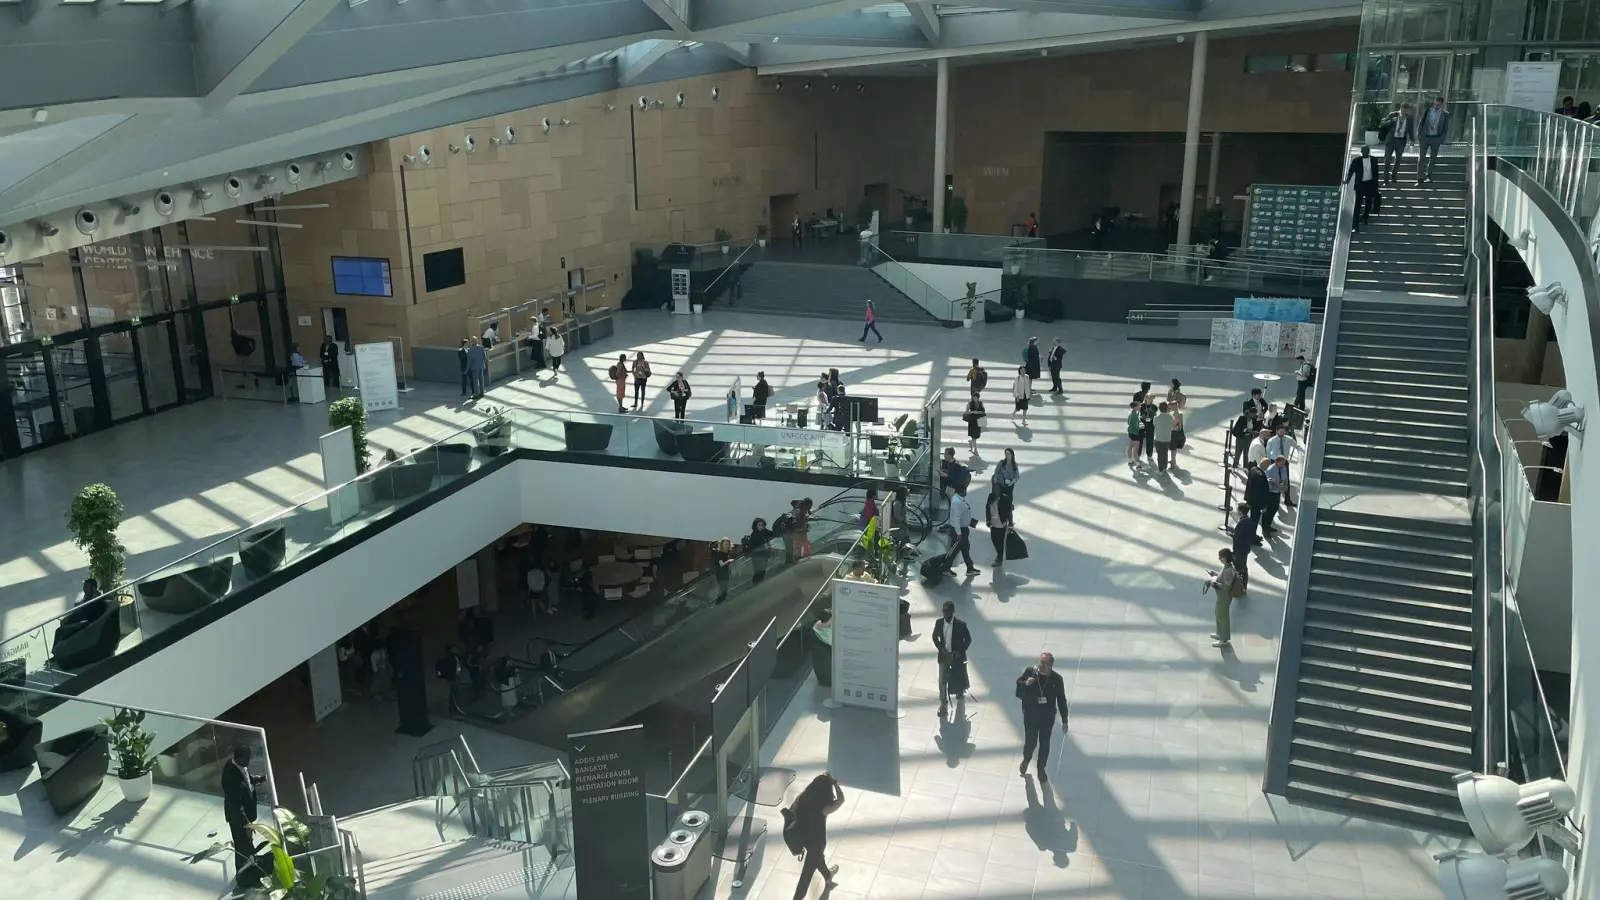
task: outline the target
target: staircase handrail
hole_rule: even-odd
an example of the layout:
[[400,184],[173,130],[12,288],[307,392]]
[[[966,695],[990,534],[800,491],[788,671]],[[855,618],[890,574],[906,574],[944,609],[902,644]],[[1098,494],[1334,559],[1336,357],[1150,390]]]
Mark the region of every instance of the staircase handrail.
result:
[[[903,277],[909,285],[918,287],[924,294],[926,303],[885,276],[884,280],[930,315],[943,322],[958,322],[964,317],[957,314],[957,308],[962,303],[959,299],[951,298],[929,285],[906,266],[882,248],[878,235],[874,235],[864,241],[874,249],[876,259],[865,267],[872,270],[881,264],[898,277]],[[947,307],[941,311],[939,304],[933,301],[935,297],[946,301]]]
[[[1326,434],[1324,423],[1313,420],[1305,443],[1289,570],[1267,738],[1263,792],[1282,796],[1287,793],[1297,691],[1303,648],[1303,637]],[[1337,359],[1339,330],[1355,208],[1355,193],[1348,179],[1341,184],[1336,224],[1336,237],[1330,263],[1322,332],[1316,359],[1323,371],[1313,385],[1311,410],[1319,417],[1330,407],[1334,379],[1333,361]],[[1347,127],[1346,158],[1340,161],[1341,171],[1356,140],[1356,104],[1352,104]]]
[[751,250],[759,245],[758,240],[752,239],[746,245],[728,266],[723,269],[707,286],[698,292],[704,295],[709,295],[713,287],[729,273],[734,270]]

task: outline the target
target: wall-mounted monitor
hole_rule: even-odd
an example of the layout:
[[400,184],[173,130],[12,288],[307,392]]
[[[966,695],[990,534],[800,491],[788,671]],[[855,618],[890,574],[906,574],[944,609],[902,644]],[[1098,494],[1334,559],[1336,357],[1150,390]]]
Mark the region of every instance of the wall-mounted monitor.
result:
[[465,271],[463,251],[460,247],[424,254],[423,261],[426,292],[433,292],[465,284]]
[[392,286],[390,264],[389,260],[380,258],[334,256],[332,260],[332,266],[335,294],[392,297]]

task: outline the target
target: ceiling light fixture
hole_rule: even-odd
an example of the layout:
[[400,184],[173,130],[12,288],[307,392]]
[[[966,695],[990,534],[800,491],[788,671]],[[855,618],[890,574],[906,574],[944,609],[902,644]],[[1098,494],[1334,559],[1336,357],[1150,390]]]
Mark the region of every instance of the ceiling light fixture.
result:
[[347,150],[340,155],[340,164],[342,169],[349,171],[354,169],[356,162],[356,156],[353,151]]
[[230,175],[224,180],[224,191],[226,196],[232,199],[237,199],[242,195],[243,185],[242,181],[236,176]]
[[37,221],[33,223],[35,229],[41,238],[53,238],[59,234],[59,228],[47,221]]
[[138,204],[132,204],[125,201],[119,201],[118,206],[119,210],[123,217],[131,217],[139,215],[141,208]]
[[171,216],[175,209],[175,198],[168,190],[160,190],[155,193],[152,198],[154,208],[159,215],[163,217]]
[[303,173],[302,167],[297,163],[292,162],[285,166],[284,172],[286,181],[292,185],[296,185],[300,183]]

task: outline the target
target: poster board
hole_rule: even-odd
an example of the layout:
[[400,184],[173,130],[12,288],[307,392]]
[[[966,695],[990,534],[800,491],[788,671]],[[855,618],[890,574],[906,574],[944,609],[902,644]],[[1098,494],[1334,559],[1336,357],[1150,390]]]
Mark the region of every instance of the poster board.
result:
[[1307,299],[1283,298],[1250,298],[1235,298],[1233,306],[1233,318],[1241,320],[1251,320],[1277,322],[1309,322],[1311,318],[1311,301]]
[[342,703],[342,692],[337,657],[337,645],[331,645],[310,658],[308,668],[314,720],[320,722],[339,707]]
[[331,518],[331,526],[335,528],[358,513],[360,508],[359,485],[353,482],[357,474],[355,461],[352,429],[347,426],[319,437],[319,450],[323,471],[324,487],[331,489],[343,485],[339,490],[332,490],[327,499],[327,505]]
[[1252,184],[1248,192],[1248,202],[1242,240],[1247,247],[1323,254],[1331,253],[1336,235],[1340,188],[1336,186]]
[[1537,62],[1511,62],[1506,65],[1506,76],[1504,82],[1504,102],[1508,105],[1548,112],[1556,108],[1559,98],[1561,61],[1541,61]]
[[832,595],[833,625],[833,673],[832,698],[837,704],[893,712],[897,709],[898,686],[899,612],[900,591],[897,586],[838,579],[834,581]]
[[387,341],[354,345],[358,382],[363,405],[367,412],[398,409],[398,383],[396,379],[393,345]]

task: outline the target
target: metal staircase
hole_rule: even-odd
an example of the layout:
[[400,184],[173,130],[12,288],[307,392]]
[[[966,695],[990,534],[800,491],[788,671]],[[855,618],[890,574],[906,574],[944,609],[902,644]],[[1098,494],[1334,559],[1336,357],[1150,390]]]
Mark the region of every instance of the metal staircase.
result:
[[[1383,188],[1381,209],[1361,231],[1352,236],[1344,285],[1347,291],[1388,290],[1460,296],[1464,287],[1463,261],[1469,186],[1464,158],[1440,157],[1433,167],[1430,182],[1420,186],[1402,176],[1400,184]],[[1408,165],[1405,174],[1415,178],[1415,167]]]
[[809,263],[763,261],[750,267],[742,278],[743,295],[728,307],[733,311],[762,313],[855,321],[858,331],[863,319],[865,300],[872,299],[879,324],[912,324],[931,325],[939,323],[903,293],[870,269],[852,265],[829,265]]

